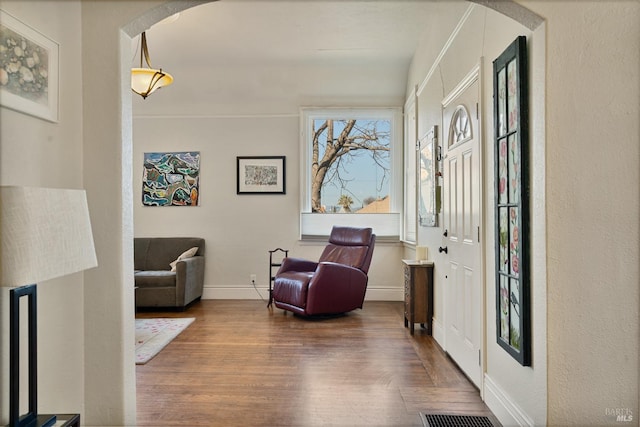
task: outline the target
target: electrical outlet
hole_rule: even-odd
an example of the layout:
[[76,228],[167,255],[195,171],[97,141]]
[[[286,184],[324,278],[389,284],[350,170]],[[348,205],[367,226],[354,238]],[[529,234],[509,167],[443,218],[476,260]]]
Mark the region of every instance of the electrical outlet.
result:
[[250,277],[250,281],[251,283],[255,283],[256,281],[256,274],[251,274]]

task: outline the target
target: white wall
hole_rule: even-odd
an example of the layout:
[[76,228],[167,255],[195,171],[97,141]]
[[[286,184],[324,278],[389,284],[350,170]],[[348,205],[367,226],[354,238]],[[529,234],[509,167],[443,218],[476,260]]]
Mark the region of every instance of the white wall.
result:
[[[0,107],[0,185],[9,185],[64,188],[83,188],[82,98],[81,45],[78,35],[81,31],[80,4],[77,0],[58,3],[43,1],[10,1],[2,0],[0,8],[59,44],[59,91],[59,123],[53,123]],[[83,274],[79,273],[38,284],[38,409],[42,412],[82,412],[84,403],[84,303]],[[2,288],[2,307],[0,321],[2,328],[0,387],[0,426],[8,423],[9,389],[8,376],[8,291]],[[27,402],[24,395],[21,402]]]

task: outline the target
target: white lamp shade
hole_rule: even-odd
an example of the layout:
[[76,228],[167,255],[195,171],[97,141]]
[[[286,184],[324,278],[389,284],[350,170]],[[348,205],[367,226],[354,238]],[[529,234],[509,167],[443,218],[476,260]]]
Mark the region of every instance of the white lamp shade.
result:
[[97,266],[97,262],[85,190],[81,190],[2,186],[0,190],[0,236],[1,242],[0,287],[16,287],[31,284],[77,272]]

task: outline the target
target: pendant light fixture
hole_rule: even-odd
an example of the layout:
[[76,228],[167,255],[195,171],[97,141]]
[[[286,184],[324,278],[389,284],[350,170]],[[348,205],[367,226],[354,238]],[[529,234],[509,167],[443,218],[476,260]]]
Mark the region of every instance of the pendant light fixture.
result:
[[[153,69],[150,62],[145,31],[141,35],[140,60],[140,68],[132,68],[131,73],[131,86],[133,91],[143,97],[144,99],[156,90],[162,87],[167,86],[173,83],[173,77],[169,74],[162,71],[162,69]],[[147,68],[143,68],[143,57],[147,65]]]

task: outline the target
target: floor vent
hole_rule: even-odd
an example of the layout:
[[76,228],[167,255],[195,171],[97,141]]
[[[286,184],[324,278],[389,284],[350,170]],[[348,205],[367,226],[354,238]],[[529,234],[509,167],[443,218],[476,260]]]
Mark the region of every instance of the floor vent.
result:
[[427,414],[421,413],[420,416],[423,423],[424,427],[497,427],[497,425],[493,424],[490,418],[485,416],[454,415],[434,414]]

